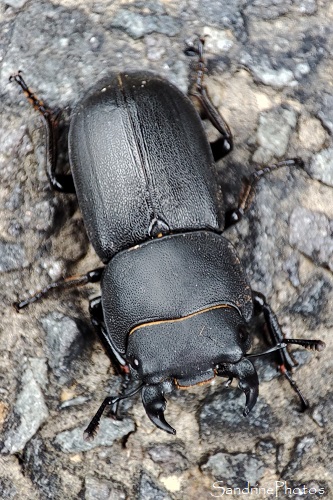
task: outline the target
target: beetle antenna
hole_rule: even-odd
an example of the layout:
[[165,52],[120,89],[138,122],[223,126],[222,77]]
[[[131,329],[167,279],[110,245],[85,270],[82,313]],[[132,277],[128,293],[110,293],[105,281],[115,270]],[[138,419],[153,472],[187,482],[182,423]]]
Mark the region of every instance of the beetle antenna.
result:
[[121,400],[131,397],[137,393],[141,390],[144,384],[140,384],[139,386],[125,394],[115,397],[106,397],[96,413],[86,429],[85,430],[83,436],[85,441],[91,441],[95,437],[100,420],[102,415],[104,411],[107,406],[111,406],[111,413],[115,418],[116,414],[115,410],[117,407],[117,403]]
[[289,344],[293,344],[300,345],[306,348],[314,350],[319,351],[319,352],[325,349],[326,345],[323,341],[314,339],[309,340],[303,339],[284,339],[284,343]]
[[253,358],[266,355],[279,350],[283,349],[288,345],[285,343],[279,343],[274,346],[264,351],[256,353],[252,353],[244,356],[245,357],[248,359],[249,358]]
[[318,351],[322,351],[326,346],[324,342],[319,340],[294,339],[284,339],[283,343],[278,343],[274,346],[264,351],[257,353],[252,353],[245,356],[247,358],[253,358],[266,355],[276,351],[284,349],[288,345],[286,344],[291,344],[300,345],[306,348]]

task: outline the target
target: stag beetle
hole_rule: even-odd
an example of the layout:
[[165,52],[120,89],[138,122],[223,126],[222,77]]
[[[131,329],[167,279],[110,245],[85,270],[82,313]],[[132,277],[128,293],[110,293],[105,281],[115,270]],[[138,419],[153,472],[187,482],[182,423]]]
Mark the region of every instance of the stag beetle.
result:
[[[166,395],[175,388],[185,388],[207,382],[217,376],[239,379],[239,386],[246,396],[244,415],[248,414],[255,405],[258,395],[258,377],[249,353],[251,342],[248,325],[254,315],[263,313],[273,346],[265,352],[277,351],[280,358],[279,367],[297,393],[304,409],[309,405],[289,373],[295,364],[287,349],[287,344],[297,344],[317,350],[324,348],[324,343],[318,340],[284,339],[277,318],[262,294],[252,291],[235,249],[221,233],[230,226],[238,222],[247,210],[253,197],[255,185],[261,176],[283,166],[303,165],[300,159],[286,160],[256,171],[247,182],[237,208],[225,212],[214,163],[232,150],[232,135],[226,122],[211,103],[203,81],[206,69],[203,54],[203,39],[186,51],[197,56],[195,76],[187,98],[172,84],[153,73],[142,71],[113,74],[98,83],[77,105],[72,114],[68,138],[71,175],[60,175],[57,171],[57,137],[58,113],[48,108],[28,88],[20,73],[12,76],[45,122],[48,142],[47,172],[50,183],[56,190],[76,193],[88,235],[97,254],[105,265],[77,278],[70,278],[54,283],[32,296],[15,304],[16,309],[20,310],[48,293],[50,289],[71,287],[101,281],[101,295],[90,302],[91,319],[109,355],[128,380],[136,382],[133,388],[116,397],[107,397],[85,431],[87,440],[94,435],[104,409],[110,406],[110,413],[116,417],[119,401],[141,391],[143,405],[149,418],[159,428],[173,435],[176,431],[165,421]],[[201,123],[207,117],[221,135],[212,145],[208,141]],[[196,101],[198,111],[190,100]]]

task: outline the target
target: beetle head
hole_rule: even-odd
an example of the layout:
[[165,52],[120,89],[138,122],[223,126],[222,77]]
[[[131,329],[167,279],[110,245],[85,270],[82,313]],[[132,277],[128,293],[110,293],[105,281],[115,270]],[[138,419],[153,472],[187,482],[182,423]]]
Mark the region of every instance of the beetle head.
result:
[[141,380],[144,384],[142,392],[142,400],[148,416],[154,424],[163,430],[172,433],[176,431],[164,420],[164,412],[166,405],[164,394],[171,392],[173,387],[185,388],[207,382],[216,376],[235,377],[239,379],[239,386],[244,392],[246,396],[246,403],[244,415],[248,414],[255,404],[258,394],[258,380],[256,372],[250,360],[246,359],[246,354],[251,344],[246,327],[238,310],[228,305],[220,304],[189,315],[183,318],[145,323],[134,328],[129,335],[126,357],[134,377]]

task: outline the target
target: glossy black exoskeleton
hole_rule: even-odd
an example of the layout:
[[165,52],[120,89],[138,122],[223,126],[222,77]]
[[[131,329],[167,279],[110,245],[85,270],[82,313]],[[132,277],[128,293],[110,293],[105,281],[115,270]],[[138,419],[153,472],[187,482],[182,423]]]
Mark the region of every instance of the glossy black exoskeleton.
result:
[[[252,291],[235,249],[221,233],[230,225],[239,221],[251,202],[256,182],[264,174],[285,165],[301,165],[298,159],[284,161],[255,172],[246,185],[237,208],[225,214],[214,163],[232,150],[232,138],[228,126],[209,100],[203,81],[205,68],[203,58],[203,42],[199,39],[198,46],[191,49],[198,55],[196,78],[188,95],[199,105],[200,117],[190,100],[173,85],[155,74],[143,71],[114,74],[100,82],[78,103],[72,115],[69,133],[69,152],[71,175],[61,176],[56,172],[57,114],[48,108],[29,90],[20,74],[13,76],[46,123],[48,146],[47,172],[51,185],[57,190],[76,193],[90,240],[105,267],[94,270],[78,278],[71,278],[52,284],[33,296],[16,304],[16,309],[21,309],[44,295],[52,288],[62,288],[101,281],[101,296],[89,303],[92,321],[111,358],[126,376],[137,382],[133,389],[117,397],[107,397],[86,430],[86,438],[93,436],[105,407],[109,406],[115,416],[119,401],[140,391],[146,412],[154,424],[167,432],[176,433],[163,417],[166,403],[164,396],[176,387],[184,388],[209,381],[216,376],[239,379],[239,385],[246,397],[244,416],[255,406],[258,394],[258,376],[248,354],[251,344],[248,325],[254,314],[263,313],[273,346],[265,352],[277,351],[280,368],[300,397],[304,409],[308,405],[289,372],[295,364],[287,350],[287,343],[294,343],[320,350],[324,344],[316,340],[285,340],[276,317],[262,294]],[[220,138],[210,145],[203,130],[201,118],[209,118],[220,134]]]

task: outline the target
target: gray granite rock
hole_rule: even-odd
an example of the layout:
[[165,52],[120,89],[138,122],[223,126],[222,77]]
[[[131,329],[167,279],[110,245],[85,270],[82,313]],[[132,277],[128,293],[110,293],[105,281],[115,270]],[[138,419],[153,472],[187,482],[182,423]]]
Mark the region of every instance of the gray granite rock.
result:
[[326,184],[333,187],[333,148],[329,148],[323,150],[315,155],[314,156],[311,163],[307,169],[309,173],[313,178],[317,179]]
[[181,24],[179,20],[170,16],[164,14],[162,15],[157,14],[149,15],[142,14],[139,12],[132,11],[128,9],[119,9],[111,20],[110,28],[116,28],[124,30],[130,36],[135,39],[141,38],[145,35],[156,33],[168,34],[170,36],[176,35],[180,32]]
[[310,210],[302,207],[298,207],[293,210],[290,219],[290,243],[303,253],[309,257],[318,265],[333,271],[333,220],[330,220],[324,213],[316,212]]
[[203,438],[212,442],[217,440],[227,433],[231,435],[235,433],[239,436],[247,433],[250,427],[252,435],[261,436],[273,429],[279,427],[279,422],[273,412],[265,402],[261,398],[246,420],[243,415],[244,403],[244,396],[240,391],[232,387],[221,390],[217,390],[205,400],[200,413],[200,429]]
[[0,493],[3,498],[7,498],[11,500],[17,498],[17,490],[12,482],[6,478],[1,478],[0,481]]
[[[41,361],[38,367],[34,359],[32,365],[27,359],[22,376],[21,383],[21,389],[18,394],[14,408],[17,423],[15,427],[11,428],[5,437],[2,453],[14,453],[21,452],[27,443],[35,434],[48,417],[49,413],[40,382],[39,367],[44,372],[45,362]],[[44,385],[45,372],[42,376],[42,385]]]
[[96,477],[89,477],[91,476],[85,478],[85,483],[84,500],[125,500],[127,497],[127,495],[121,484],[111,481],[101,480]]
[[319,426],[323,428],[329,428],[330,426],[331,419],[333,412],[333,392],[327,394],[325,398],[316,405],[312,410],[312,417]]
[[72,362],[81,350],[83,345],[84,335],[84,331],[83,324],[74,319],[57,312],[52,312],[40,318],[41,325],[46,334],[45,340],[47,348],[48,361],[49,365],[53,372],[60,380],[63,384],[71,377],[70,370]]
[[157,444],[157,445],[151,447],[148,451],[150,458],[156,463],[160,464],[165,474],[170,474],[179,473],[189,468],[189,464],[185,454],[185,449],[181,448],[176,444],[172,445]]
[[232,454],[220,452],[210,457],[207,462],[201,467],[203,471],[207,470],[212,473],[213,477],[224,483],[227,487],[237,483],[242,489],[248,485],[255,486],[262,477],[265,471],[265,466],[263,462],[254,455],[241,453],[237,454]]
[[291,134],[296,125],[297,121],[296,113],[292,109],[284,108],[278,108],[261,114],[259,118],[259,123],[256,140],[257,138],[258,147],[253,156],[253,161],[260,164],[267,164],[274,158],[281,158],[286,153]]
[[25,264],[25,254],[24,249],[21,244],[13,243],[2,241],[0,241],[0,272],[5,272],[22,268]]
[[170,500],[171,498],[160,486],[156,484],[156,482],[149,477],[149,475],[143,472],[141,475],[137,496],[138,500]]
[[114,441],[127,435],[134,430],[134,423],[129,419],[121,420],[123,421],[104,418],[101,422],[98,432],[92,441],[88,441],[84,440],[83,435],[85,428],[80,427],[64,431],[57,435],[54,441],[55,445],[61,448],[62,451],[66,453],[72,453],[86,451],[102,446],[112,446]]
[[39,436],[35,436],[26,446],[24,452],[23,469],[25,474],[38,489],[42,496],[47,497],[57,498],[59,490],[61,489],[61,482],[60,475],[57,471],[57,460],[55,455],[49,451],[46,443]]
[[305,455],[307,455],[315,444],[315,440],[314,436],[310,435],[306,435],[296,440],[296,441],[291,461],[287,464],[283,471],[282,470],[281,477],[284,479],[289,479],[293,480],[297,471],[302,469],[302,462]]

